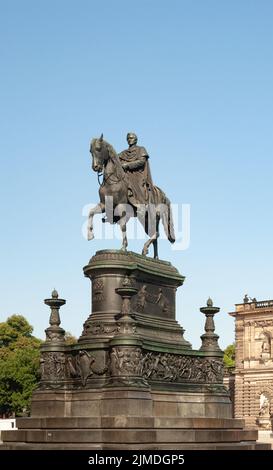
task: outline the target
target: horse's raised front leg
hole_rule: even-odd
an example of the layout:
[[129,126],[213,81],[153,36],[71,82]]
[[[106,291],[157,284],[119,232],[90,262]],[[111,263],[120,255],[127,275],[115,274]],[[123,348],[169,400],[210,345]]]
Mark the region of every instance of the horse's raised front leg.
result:
[[98,203],[95,207],[90,210],[88,217],[87,235],[88,240],[92,240],[94,238],[93,227],[93,218],[95,214],[102,213],[105,211],[105,205],[102,203]]

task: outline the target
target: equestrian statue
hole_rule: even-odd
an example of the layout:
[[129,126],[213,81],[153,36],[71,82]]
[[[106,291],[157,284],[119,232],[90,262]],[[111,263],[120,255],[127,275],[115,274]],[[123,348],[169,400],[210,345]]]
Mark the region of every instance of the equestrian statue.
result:
[[92,139],[90,146],[90,150],[92,157],[92,168],[102,179],[99,190],[100,202],[89,211],[88,230],[88,240],[92,240],[94,236],[93,229],[93,218],[95,214],[102,213],[106,215],[102,222],[119,223],[122,234],[122,245],[121,250],[126,251],[128,244],[126,232],[126,224],[131,217],[137,217],[149,238],[142,249],[142,255],[148,255],[149,246],[153,243],[154,251],[154,258],[158,259],[159,222],[162,221],[167,238],[171,243],[175,242],[174,228],[170,201],[162,190],[153,184],[150,170],[148,153],[145,148],[137,145],[137,135],[131,132],[127,134],[128,149],[117,154],[112,146],[101,137]]

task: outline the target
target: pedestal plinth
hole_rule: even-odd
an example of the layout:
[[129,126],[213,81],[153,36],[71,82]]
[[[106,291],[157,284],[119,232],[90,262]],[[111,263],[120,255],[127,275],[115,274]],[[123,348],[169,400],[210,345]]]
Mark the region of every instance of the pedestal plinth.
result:
[[84,274],[92,281],[92,293],[91,297],[92,313],[85,323],[83,332],[79,340],[80,345],[108,340],[114,337],[119,327],[118,321],[121,310],[122,300],[117,292],[126,277],[134,280],[137,291],[131,302],[131,309],[136,321],[138,338],[140,336],[145,344],[167,345],[171,348],[190,349],[191,345],[183,337],[184,330],[177,322],[175,316],[175,298],[177,288],[183,284],[185,278],[169,263],[144,257],[131,252],[123,252],[115,250],[102,250],[97,253],[84,268]]
[[176,322],[175,307],[176,289],[184,283],[184,278],[170,263],[151,259],[134,253],[111,250],[104,250],[96,253],[84,269],[84,273],[92,282],[91,306],[92,310],[84,325],[82,334],[76,344],[67,346],[62,342],[63,334],[54,337],[50,334],[42,350],[42,365],[44,363],[40,385],[33,395],[30,418],[18,420],[18,431],[3,433],[4,448],[54,449],[58,448],[81,449],[203,449],[238,448],[255,449],[257,433],[243,430],[243,421],[231,419],[231,405],[228,393],[223,384],[223,354],[217,345],[217,336],[214,332],[213,316],[215,308],[209,306],[204,309],[207,319],[201,350],[193,350],[189,342],[185,340],[183,328]]

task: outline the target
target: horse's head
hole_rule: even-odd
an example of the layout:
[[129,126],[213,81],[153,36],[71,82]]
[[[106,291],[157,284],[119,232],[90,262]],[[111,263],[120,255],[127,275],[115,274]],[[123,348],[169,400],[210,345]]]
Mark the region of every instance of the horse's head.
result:
[[104,166],[109,157],[107,149],[107,144],[103,139],[103,133],[100,138],[96,138],[92,139],[90,146],[90,152],[92,156],[92,169],[96,172],[102,172]]

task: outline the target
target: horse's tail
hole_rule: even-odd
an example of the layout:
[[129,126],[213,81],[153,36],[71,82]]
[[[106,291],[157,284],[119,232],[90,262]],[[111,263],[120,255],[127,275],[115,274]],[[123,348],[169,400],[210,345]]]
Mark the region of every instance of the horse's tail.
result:
[[163,208],[160,212],[161,218],[165,233],[168,239],[171,243],[175,243],[175,236],[173,220],[171,205],[170,201],[165,194],[160,188],[156,187],[154,187],[156,191],[157,195],[157,203],[163,203]]
[[168,198],[166,196],[166,200],[165,204],[167,205],[167,212],[166,216],[162,219],[165,232],[168,239],[171,243],[174,243],[175,241],[175,236],[173,220],[171,205],[171,204]]

